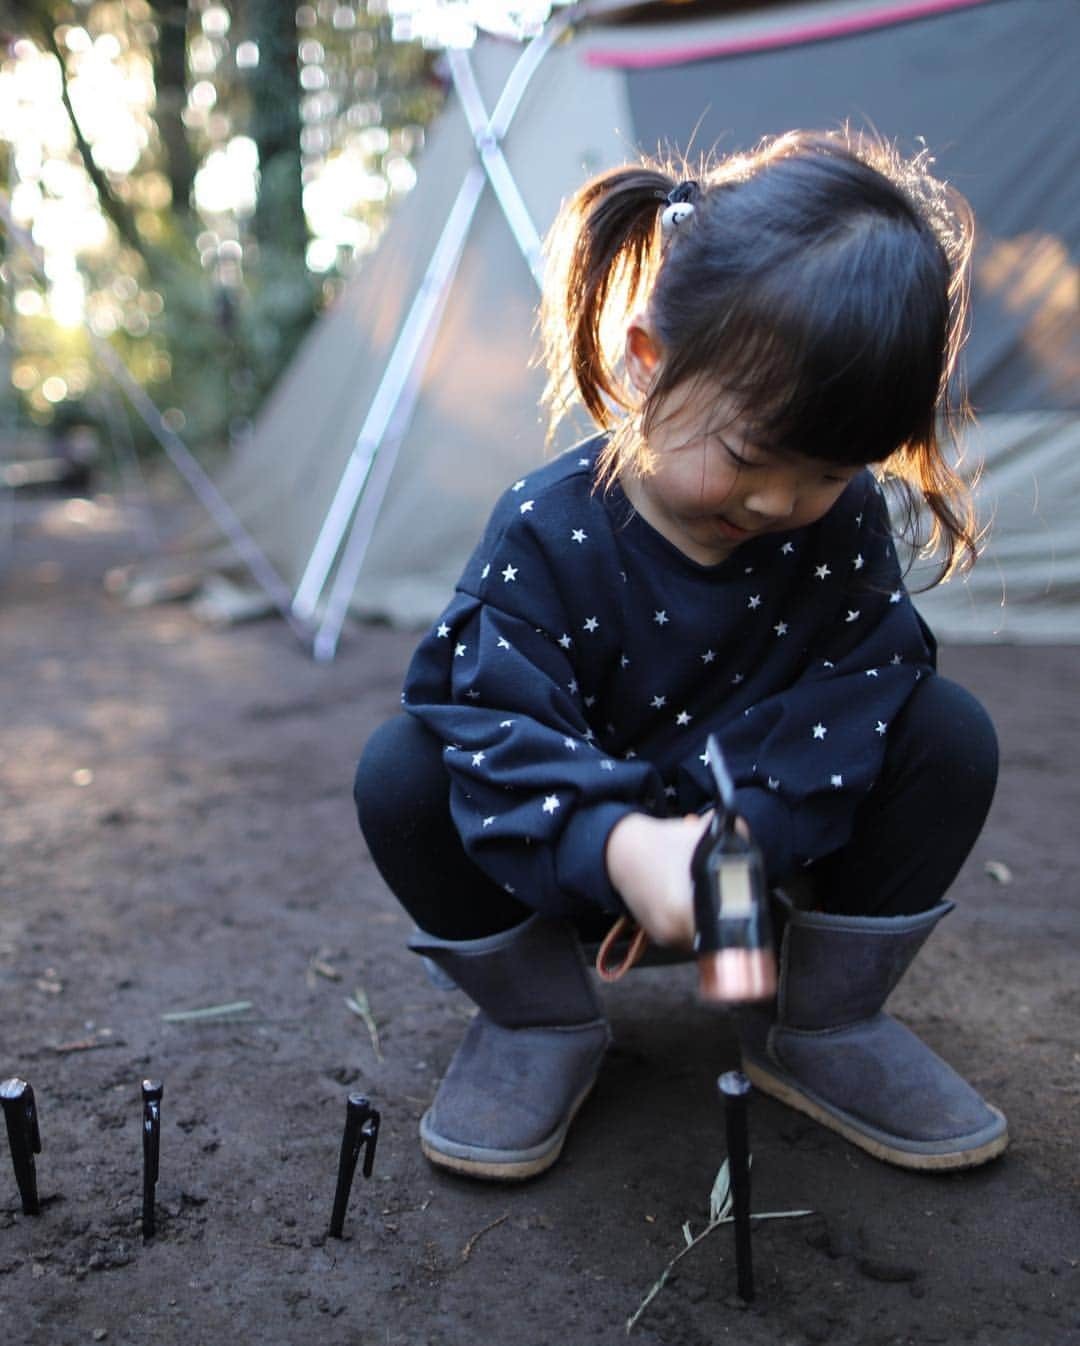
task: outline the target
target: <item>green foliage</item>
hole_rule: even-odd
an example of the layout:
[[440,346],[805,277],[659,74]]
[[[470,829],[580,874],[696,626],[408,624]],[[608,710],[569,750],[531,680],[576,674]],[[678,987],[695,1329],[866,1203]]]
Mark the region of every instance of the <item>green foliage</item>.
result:
[[[294,28],[291,11],[276,0],[217,6],[214,25],[204,21],[215,4],[165,0],[38,0],[18,7],[12,27],[35,44],[45,84],[60,74],[60,97],[71,128],[70,145],[58,153],[85,174],[109,228],[91,244],[84,229],[70,231],[86,290],[84,325],[66,326],[52,313],[56,258],[29,255],[8,245],[7,292],[0,296],[5,341],[0,376],[15,383],[23,419],[52,427],[93,417],[96,384],[106,378],[94,359],[94,342],[108,340],[184,440],[205,458],[219,453],[251,421],[315,315],[377,236],[395,190],[391,184],[348,207],[359,231],[351,244],[349,230],[323,246],[317,273],[309,269],[309,228],[319,224],[305,215],[301,188],[342,153],[368,177],[389,179],[418,144],[442,97],[427,51],[390,42],[388,19],[370,15],[360,2],[300,7]],[[142,146],[135,163],[121,171],[101,158],[100,121],[77,85],[105,50],[127,75],[151,79],[152,100],[130,112]],[[257,205],[210,205],[200,196],[197,175],[243,136],[260,151]],[[55,206],[58,176],[42,168],[29,180],[43,209]],[[259,67],[241,69],[236,49],[257,40]],[[131,426],[140,447],[153,450],[155,441],[136,420]],[[15,158],[0,134],[0,159]],[[34,288],[43,299],[14,298]],[[14,62],[7,61],[0,78],[13,76]]]

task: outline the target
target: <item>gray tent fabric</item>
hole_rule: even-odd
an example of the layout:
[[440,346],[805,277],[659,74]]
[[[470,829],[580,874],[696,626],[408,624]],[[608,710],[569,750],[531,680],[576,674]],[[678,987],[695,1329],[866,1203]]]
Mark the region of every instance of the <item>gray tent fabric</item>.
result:
[[[724,11],[684,2],[631,22],[609,0],[583,10],[571,37],[546,54],[501,145],[535,228],[545,231],[563,199],[592,172],[662,146],[730,151],[791,127],[869,126],[912,151],[924,139],[942,172],[971,199],[978,218],[973,334],[967,350],[968,385],[980,420],[964,439],[968,463],[982,463],[976,499],[991,538],[974,573],[919,596],[919,606],[944,640],[1080,640],[1080,335],[1077,324],[1080,136],[1075,73],[1080,44],[1080,6],[1072,0],[986,0],[958,8],[909,6],[910,21],[866,26],[811,42],[785,41],[808,23],[900,12],[901,6],[846,0]],[[354,614],[421,626],[439,613],[497,495],[510,482],[589,429],[580,420],[546,451],[538,403],[543,378],[534,365],[537,286],[490,188],[485,187],[463,247],[352,597]],[[454,98],[429,135],[415,190],[399,205],[379,249],[311,333],[259,418],[253,437],[222,473],[220,489],[289,582],[298,585],[403,323],[465,175],[478,153]],[[485,36],[468,55],[489,112],[521,53],[517,45]],[[228,560],[205,527],[187,537],[183,563],[205,571]]]

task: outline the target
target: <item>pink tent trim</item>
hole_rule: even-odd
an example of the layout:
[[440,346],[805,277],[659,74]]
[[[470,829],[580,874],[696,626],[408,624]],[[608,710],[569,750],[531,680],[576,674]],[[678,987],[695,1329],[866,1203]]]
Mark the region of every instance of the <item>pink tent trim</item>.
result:
[[787,29],[724,41],[646,51],[591,50],[585,58],[589,66],[639,69],[670,66],[700,60],[737,55],[847,36],[872,29],[940,15],[948,12],[985,4],[989,0],[910,0],[856,15],[840,16]]

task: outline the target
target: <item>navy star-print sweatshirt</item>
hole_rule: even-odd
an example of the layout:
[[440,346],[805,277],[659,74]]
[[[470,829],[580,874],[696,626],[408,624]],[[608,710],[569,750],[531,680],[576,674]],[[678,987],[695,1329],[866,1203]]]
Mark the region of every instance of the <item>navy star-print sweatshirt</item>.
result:
[[501,498],[448,606],[412,657],[402,704],[444,743],[454,821],[473,863],[520,900],[549,916],[624,909],[605,872],[604,845],[616,821],[633,810],[661,816],[704,810],[712,803],[704,752],[707,734],[717,733],[736,784],[738,808],[762,849],[771,882],[842,846],[850,836],[853,813],[879,774],[888,726],[934,661],[932,641],[904,590],[880,489],[869,471],[858,474],[825,518],[806,528],[749,539],[719,565],[704,566],[685,556],[634,512],[617,484],[604,491],[594,485],[595,458],[604,440],[594,438],[515,483]]

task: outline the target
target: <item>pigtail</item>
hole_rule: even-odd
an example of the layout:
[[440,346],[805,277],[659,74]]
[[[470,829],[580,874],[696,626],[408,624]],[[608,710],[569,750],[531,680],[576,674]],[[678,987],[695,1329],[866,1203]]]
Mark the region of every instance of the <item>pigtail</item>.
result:
[[935,234],[949,268],[948,319],[942,374],[934,421],[898,451],[886,466],[904,495],[901,530],[924,556],[938,555],[938,569],[923,589],[931,588],[956,574],[969,572],[977,560],[987,529],[977,523],[973,492],[979,474],[977,469],[968,480],[962,473],[961,435],[975,420],[967,395],[960,358],[967,339],[970,310],[971,257],[974,244],[974,217],[966,198],[928,173],[929,157],[922,154],[894,174]]
[[590,180],[564,205],[545,243],[547,269],[540,319],[543,360],[549,374],[543,400],[549,416],[549,441],[575,401],[579,399],[600,429],[611,429],[631,403],[617,371],[627,320],[645,298],[660,255],[658,219],[676,180],[662,172],[643,167],[626,167],[609,171]]

